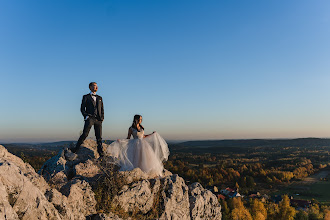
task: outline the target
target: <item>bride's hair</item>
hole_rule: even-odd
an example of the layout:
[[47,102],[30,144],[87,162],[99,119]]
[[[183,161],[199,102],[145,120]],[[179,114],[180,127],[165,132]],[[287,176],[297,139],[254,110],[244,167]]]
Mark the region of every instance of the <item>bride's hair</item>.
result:
[[[139,121],[139,119],[143,116],[139,115],[135,115],[133,119],[133,122],[131,127],[136,129],[137,131],[137,121]],[[140,127],[144,130],[144,128],[140,123]]]

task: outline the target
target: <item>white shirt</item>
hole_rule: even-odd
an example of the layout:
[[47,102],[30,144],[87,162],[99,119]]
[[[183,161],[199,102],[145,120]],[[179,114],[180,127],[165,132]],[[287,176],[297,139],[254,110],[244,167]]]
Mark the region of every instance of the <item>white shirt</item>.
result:
[[[90,92],[90,94],[96,104],[96,96],[93,96],[97,94],[96,93]],[[86,120],[90,117],[88,116],[86,116],[85,119]],[[93,94],[93,95],[92,96],[92,94]]]
[[[96,95],[95,97],[96,93],[90,92],[90,94],[94,101],[96,102]],[[93,94],[93,95],[92,96],[92,94]]]

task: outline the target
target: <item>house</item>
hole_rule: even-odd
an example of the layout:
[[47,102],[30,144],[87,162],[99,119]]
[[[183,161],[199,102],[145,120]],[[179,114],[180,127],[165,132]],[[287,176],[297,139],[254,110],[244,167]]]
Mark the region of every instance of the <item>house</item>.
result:
[[311,201],[305,200],[294,199],[290,199],[290,202],[292,206],[300,207],[302,208],[306,208],[310,207],[311,203]]
[[219,199],[224,200],[227,198],[223,195],[221,194],[220,194],[217,195],[218,200],[221,200]]
[[248,192],[249,196],[252,195],[260,196],[260,192],[258,191],[249,191],[249,194]]
[[232,189],[228,187],[225,189],[223,189],[219,192],[222,194],[227,196],[228,195],[230,194],[228,193],[233,193],[237,191],[233,189]]
[[242,196],[236,191],[234,192],[230,192],[228,195],[229,198],[240,197]]

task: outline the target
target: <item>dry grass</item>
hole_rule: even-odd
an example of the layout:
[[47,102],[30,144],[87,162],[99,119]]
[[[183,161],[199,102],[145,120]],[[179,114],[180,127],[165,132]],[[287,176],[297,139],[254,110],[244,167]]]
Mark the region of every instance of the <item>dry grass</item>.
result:
[[141,220],[144,219],[155,219],[159,218],[162,212],[163,206],[162,201],[162,180],[161,185],[155,196],[151,210],[147,213],[143,214],[140,210],[136,209],[131,212],[126,212],[119,206],[114,204],[113,199],[114,201],[115,196],[119,193],[123,186],[127,184],[125,180],[119,171],[119,167],[113,163],[112,159],[107,157],[103,157],[102,160],[96,160],[95,163],[102,171],[102,174],[99,178],[94,187],[95,198],[97,202],[96,209],[99,213],[107,213],[111,212],[115,214],[124,219],[128,218]]

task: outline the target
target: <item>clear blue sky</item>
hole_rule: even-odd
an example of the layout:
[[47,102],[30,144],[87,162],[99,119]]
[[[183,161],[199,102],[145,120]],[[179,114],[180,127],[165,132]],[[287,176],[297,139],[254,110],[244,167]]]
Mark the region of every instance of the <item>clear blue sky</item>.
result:
[[[104,98],[105,118],[103,125],[103,139],[125,138],[134,114],[141,114],[147,132],[157,131],[168,140],[200,139],[318,137],[330,137],[330,2],[325,0],[310,1],[300,0],[251,0],[230,0],[222,1],[168,0],[66,1],[62,0],[44,1],[20,1],[0,0],[0,74],[2,93],[0,109],[0,141],[10,142],[76,140],[83,127],[83,118],[79,110],[82,96],[89,92],[88,83],[95,80],[99,86],[98,94]],[[95,137],[92,130],[89,137]]]

